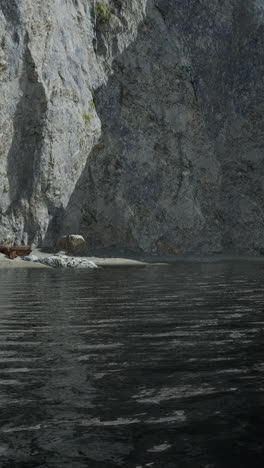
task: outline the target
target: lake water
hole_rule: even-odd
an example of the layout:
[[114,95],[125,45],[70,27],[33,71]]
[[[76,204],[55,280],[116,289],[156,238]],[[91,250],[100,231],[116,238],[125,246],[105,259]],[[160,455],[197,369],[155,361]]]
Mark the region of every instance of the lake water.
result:
[[144,467],[159,468],[256,468],[264,465],[264,264],[238,263],[219,264],[180,264],[168,266],[150,266],[143,268],[112,268],[81,272],[62,272],[54,270],[0,270],[0,468],[83,468]]

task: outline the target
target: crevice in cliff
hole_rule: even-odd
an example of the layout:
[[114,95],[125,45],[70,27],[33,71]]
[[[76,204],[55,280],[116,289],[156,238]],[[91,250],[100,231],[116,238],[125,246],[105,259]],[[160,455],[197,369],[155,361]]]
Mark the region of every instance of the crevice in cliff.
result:
[[179,168],[178,187],[177,189],[174,198],[176,204],[178,201],[183,184],[184,180],[184,173],[183,175],[184,169],[184,159],[183,155],[182,142],[183,135],[181,132],[178,136],[178,140],[179,156]]
[[35,223],[30,213],[30,201],[33,195],[35,183],[40,171],[40,160],[41,150],[43,143],[43,130],[47,106],[47,99],[44,87],[40,81],[33,57],[31,53],[28,34],[26,33],[24,39],[24,44],[23,67],[19,82],[22,95],[17,105],[14,117],[14,133],[12,142],[8,156],[8,163],[7,172],[10,190],[10,206],[8,211],[10,216],[19,216],[24,218],[24,231],[28,233],[29,241],[33,239],[35,228]]

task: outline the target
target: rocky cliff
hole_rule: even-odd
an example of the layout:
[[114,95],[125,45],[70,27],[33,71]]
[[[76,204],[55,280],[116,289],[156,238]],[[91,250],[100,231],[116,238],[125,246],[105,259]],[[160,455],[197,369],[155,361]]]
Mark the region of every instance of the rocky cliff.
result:
[[208,251],[264,252],[264,83],[264,0],[131,0],[0,0],[0,136],[0,240],[51,245],[60,234],[81,233],[92,243],[105,246],[116,245],[149,252]]

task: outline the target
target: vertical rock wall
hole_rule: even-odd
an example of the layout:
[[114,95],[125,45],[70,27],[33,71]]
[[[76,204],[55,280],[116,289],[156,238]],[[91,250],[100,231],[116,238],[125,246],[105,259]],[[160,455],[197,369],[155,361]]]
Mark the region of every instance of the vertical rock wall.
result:
[[106,246],[117,245],[154,252],[199,251],[215,251],[228,250],[260,253],[264,251],[263,226],[264,222],[263,203],[264,178],[263,145],[263,40],[264,9],[262,0],[188,0],[115,0],[100,2],[103,9],[99,15],[94,0],[8,0],[0,0],[0,79],[1,87],[0,126],[1,130],[0,163],[0,239],[51,245],[60,233],[81,233],[92,243]]

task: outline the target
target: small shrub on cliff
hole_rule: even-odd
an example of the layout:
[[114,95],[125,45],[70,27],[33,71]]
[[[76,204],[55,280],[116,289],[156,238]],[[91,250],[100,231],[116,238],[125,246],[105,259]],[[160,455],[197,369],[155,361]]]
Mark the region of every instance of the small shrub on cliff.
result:
[[97,2],[96,5],[96,17],[98,22],[101,23],[105,23],[105,24],[110,22],[112,14],[111,11],[108,6],[103,3],[99,2]]
[[95,104],[94,99],[92,99],[89,101],[89,105],[92,110],[95,110]]
[[83,120],[87,123],[89,123],[91,119],[91,116],[89,114],[83,113],[82,116]]

